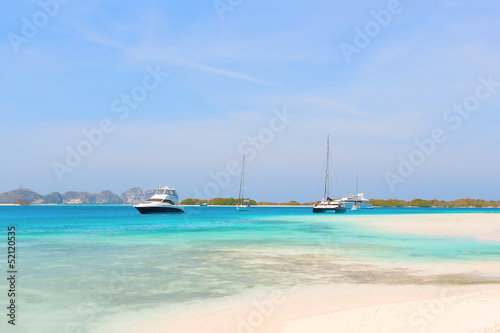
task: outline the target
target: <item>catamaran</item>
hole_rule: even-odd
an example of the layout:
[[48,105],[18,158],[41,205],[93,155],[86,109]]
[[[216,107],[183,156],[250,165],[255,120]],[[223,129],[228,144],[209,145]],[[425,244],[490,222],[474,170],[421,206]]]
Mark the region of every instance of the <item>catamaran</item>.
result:
[[329,140],[329,136],[327,139],[327,147],[326,164],[325,187],[323,197],[320,203],[313,205],[313,213],[324,213],[330,211],[337,213],[346,213],[346,207],[338,200],[331,199],[329,196],[329,161],[330,157]]
[[245,160],[245,154],[243,157],[242,170],[240,184],[239,196],[238,200],[239,204],[236,207],[238,211],[246,211],[250,210],[250,202],[248,199],[244,199],[244,180]]

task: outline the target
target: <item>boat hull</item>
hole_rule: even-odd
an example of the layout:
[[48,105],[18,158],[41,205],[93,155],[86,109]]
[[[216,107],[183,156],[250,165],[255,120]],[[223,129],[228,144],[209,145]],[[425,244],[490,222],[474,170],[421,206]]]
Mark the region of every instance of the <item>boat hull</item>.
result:
[[340,213],[346,213],[346,209],[345,207],[337,206],[327,206],[321,207],[313,207],[313,213],[325,213],[329,212]]
[[344,205],[347,209],[351,209],[357,205],[357,209],[373,209],[373,208],[372,204],[368,203],[360,202],[344,201],[340,201],[342,205]]
[[137,205],[133,207],[135,208],[142,214],[180,214],[185,213],[184,209],[180,207],[176,206],[166,206],[168,205],[162,206],[141,205]]
[[338,206],[340,207],[338,207],[334,209],[335,213],[346,213],[347,209],[344,207]]
[[250,209],[250,207],[246,206],[236,206],[237,210],[240,211],[249,211]]

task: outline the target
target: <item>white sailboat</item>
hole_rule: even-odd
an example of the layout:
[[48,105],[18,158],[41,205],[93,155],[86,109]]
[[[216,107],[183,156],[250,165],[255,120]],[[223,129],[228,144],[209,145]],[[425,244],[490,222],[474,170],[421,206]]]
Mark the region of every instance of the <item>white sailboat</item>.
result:
[[327,146],[326,167],[325,186],[323,198],[322,198],[321,202],[313,206],[313,213],[325,213],[329,211],[332,211],[336,213],[345,213],[346,209],[344,205],[337,200],[331,199],[329,196],[329,161],[330,157],[329,144],[329,136],[327,139]]
[[244,199],[244,180],[245,160],[245,154],[243,157],[242,170],[240,184],[239,196],[238,201],[239,202],[237,206],[236,207],[238,211],[246,211],[250,210],[250,202],[248,199]]

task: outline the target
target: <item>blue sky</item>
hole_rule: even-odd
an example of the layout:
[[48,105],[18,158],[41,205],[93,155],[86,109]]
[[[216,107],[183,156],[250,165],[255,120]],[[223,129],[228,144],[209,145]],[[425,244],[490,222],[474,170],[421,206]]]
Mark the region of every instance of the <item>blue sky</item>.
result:
[[[0,88],[0,138],[2,142],[0,192],[23,186],[44,194],[54,191],[82,190],[96,193],[108,188],[118,194],[135,185],[147,189],[160,185],[175,186],[184,199],[215,182],[210,174],[220,174],[231,161],[241,161],[242,147],[250,147],[249,136],[267,138],[246,167],[247,193],[252,199],[270,201],[319,201],[326,136],[330,135],[334,163],[340,187],[331,189],[336,195],[355,193],[357,171],[360,175],[360,191],[373,198],[436,198],[449,200],[464,197],[499,200],[500,168],[500,87],[494,84],[500,81],[500,42],[498,38],[500,3],[492,1],[358,1],[349,4],[343,1],[217,1],[220,8],[231,9],[218,13],[212,1],[43,1],[45,12],[38,1],[13,1],[0,13]],[[73,167],[66,162],[68,150],[85,147],[83,131],[93,132],[103,120],[110,120],[111,127]],[[217,196],[238,196],[239,175],[232,175],[217,186]],[[295,116],[282,128],[265,137],[278,110]],[[447,138],[425,154],[415,141],[428,142],[436,128]],[[446,111],[465,102],[474,110],[464,116]],[[401,159],[415,161],[412,172],[400,172]],[[137,96],[125,117],[123,95]],[[340,46],[348,44],[358,49],[347,59]],[[361,30],[369,44],[355,44]],[[54,165],[64,166],[72,171],[56,173]],[[149,72],[157,70],[162,76],[156,82]],[[474,97],[478,88],[486,96],[480,100]],[[144,89],[144,79],[151,89]],[[376,21],[377,14],[386,20]]]

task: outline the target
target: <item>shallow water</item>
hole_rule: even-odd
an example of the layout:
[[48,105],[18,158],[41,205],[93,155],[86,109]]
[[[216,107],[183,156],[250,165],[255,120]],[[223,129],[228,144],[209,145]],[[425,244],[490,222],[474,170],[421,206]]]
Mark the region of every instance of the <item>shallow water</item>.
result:
[[[379,208],[336,215],[312,214],[311,208],[255,207],[249,212],[239,212],[233,207],[187,207],[184,215],[141,215],[131,206],[46,206],[0,207],[0,225],[6,236],[7,226],[15,225],[17,230],[18,308],[18,323],[15,332],[92,332],[98,324],[118,313],[169,306],[175,307],[270,288],[312,284],[359,283],[414,284],[459,284],[500,282],[500,277],[485,277],[472,274],[424,275],[407,268],[398,268],[398,263],[444,263],[500,260],[500,244],[476,241],[471,239],[405,235],[377,232],[343,221],[343,216],[362,215],[391,215],[459,213],[500,213],[500,209],[400,208]],[[391,263],[391,269],[381,268],[380,262]],[[1,290],[7,290],[6,281],[2,279]],[[9,329],[4,320],[0,326]]]

